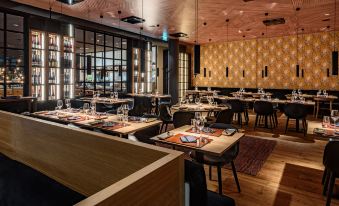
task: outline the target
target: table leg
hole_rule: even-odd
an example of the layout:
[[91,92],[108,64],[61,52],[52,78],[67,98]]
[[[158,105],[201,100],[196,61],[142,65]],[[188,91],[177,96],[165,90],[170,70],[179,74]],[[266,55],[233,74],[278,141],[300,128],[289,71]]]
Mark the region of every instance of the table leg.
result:
[[321,101],[317,101],[316,103],[317,107],[316,112],[316,120],[318,118],[319,108],[319,102]]
[[204,154],[200,152],[196,151],[195,150],[195,155],[196,157],[195,158],[197,162],[203,164],[204,162],[204,157],[203,159],[204,155]]
[[330,114],[332,110],[332,100],[329,101],[330,107]]
[[156,103],[155,114],[158,115],[159,109],[158,111],[159,107],[159,98],[156,98]]
[[299,132],[299,119],[296,119],[296,132]]
[[316,102],[314,105],[313,113],[313,117],[317,116],[316,115]]

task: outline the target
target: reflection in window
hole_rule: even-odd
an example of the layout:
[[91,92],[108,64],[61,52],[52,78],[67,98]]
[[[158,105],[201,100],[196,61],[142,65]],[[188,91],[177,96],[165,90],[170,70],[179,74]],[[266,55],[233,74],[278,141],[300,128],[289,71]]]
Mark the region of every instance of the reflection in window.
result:
[[[24,33],[23,35],[24,27],[24,18],[20,16],[12,15],[10,14],[0,13],[0,96],[23,96],[24,74]],[[4,37],[6,33],[6,40]]]

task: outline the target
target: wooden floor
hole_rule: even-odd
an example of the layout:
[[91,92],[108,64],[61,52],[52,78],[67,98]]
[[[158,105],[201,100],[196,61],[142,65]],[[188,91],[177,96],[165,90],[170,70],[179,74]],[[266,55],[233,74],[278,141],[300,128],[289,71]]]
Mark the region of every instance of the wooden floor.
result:
[[[237,206],[312,206],[325,205],[326,198],[322,195],[322,188],[321,181],[323,170],[322,159],[324,146],[328,143],[324,140],[314,140],[310,136],[305,139],[300,133],[290,132],[284,136],[281,131],[285,124],[285,119],[283,115],[279,117],[279,129],[273,133],[268,129],[259,129],[259,131],[253,131],[253,115],[250,115],[250,125],[243,127],[248,135],[254,136],[262,138],[273,139],[277,141],[277,145],[257,176],[250,176],[239,172],[238,175],[242,191],[238,194],[231,170],[223,169],[222,173],[223,183],[223,193],[235,199]],[[208,190],[217,191],[217,182],[216,167],[213,170],[213,181],[209,181],[207,176]],[[339,200],[333,198],[331,206],[339,205]],[[335,190],[339,191],[338,180]],[[294,122],[290,122],[290,126],[293,127]],[[206,166],[206,174],[207,175],[208,170]]]

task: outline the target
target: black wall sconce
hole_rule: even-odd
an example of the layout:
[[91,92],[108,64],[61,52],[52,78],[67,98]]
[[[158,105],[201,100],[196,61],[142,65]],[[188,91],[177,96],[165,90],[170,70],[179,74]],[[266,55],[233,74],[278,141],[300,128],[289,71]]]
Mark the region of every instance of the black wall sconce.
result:
[[327,69],[327,77],[331,76],[330,75],[330,71],[328,67]]
[[245,70],[243,70],[243,77],[245,77]]
[[338,75],[338,51],[333,51],[332,54],[332,75]]
[[226,77],[230,76],[229,75],[229,68],[230,67],[226,66]]
[[302,69],[301,72],[301,77],[304,78],[304,69]]
[[268,66],[265,66],[265,77],[269,76],[268,75]]
[[209,76],[210,78],[212,74],[210,70],[209,72]]
[[206,77],[207,73],[207,69],[205,67],[204,69],[204,77]]
[[299,77],[299,71],[300,69],[298,63],[296,66],[296,77]]
[[264,70],[262,70],[262,78],[264,78]]

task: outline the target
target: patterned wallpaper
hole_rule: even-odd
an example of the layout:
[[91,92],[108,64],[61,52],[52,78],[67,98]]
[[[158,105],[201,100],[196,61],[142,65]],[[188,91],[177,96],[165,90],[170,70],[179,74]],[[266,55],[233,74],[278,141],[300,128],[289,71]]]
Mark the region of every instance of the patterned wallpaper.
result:
[[[201,45],[201,72],[196,79],[193,77],[193,84],[196,82],[198,86],[224,87],[233,88],[245,87],[246,88],[254,88],[259,87],[281,89],[316,89],[339,90],[339,76],[331,76],[332,69],[331,56],[334,41],[333,32],[318,33],[299,35],[298,41],[299,45],[298,47],[300,71],[300,76],[296,78],[297,48],[297,36],[289,36],[239,41],[228,42],[228,47],[226,42],[221,42]],[[268,76],[262,79],[262,71],[267,64],[268,68]],[[226,64],[229,68],[229,76],[226,78]],[[339,32],[336,34],[338,47],[339,47]],[[207,70],[207,76],[202,75],[205,67]],[[330,68],[330,76],[327,78],[327,68]],[[301,70],[304,69],[304,77],[301,77]],[[211,71],[211,77],[209,77],[209,71]],[[243,78],[243,70],[245,74]]]

